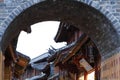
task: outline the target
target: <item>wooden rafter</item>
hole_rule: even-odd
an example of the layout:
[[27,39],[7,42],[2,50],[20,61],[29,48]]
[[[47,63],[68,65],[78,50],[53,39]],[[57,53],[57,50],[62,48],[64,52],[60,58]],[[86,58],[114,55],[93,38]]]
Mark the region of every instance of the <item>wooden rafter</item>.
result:
[[11,44],[8,46],[8,48],[9,50],[12,58],[15,63],[17,62],[18,57],[15,52]]
[[56,59],[55,58],[54,64],[55,66],[58,62],[59,64],[60,59],[62,55],[63,54],[59,54]]
[[69,51],[69,55],[62,61],[63,64],[67,61],[73,56],[76,54],[74,53],[78,53],[77,52],[88,39],[88,36],[86,34],[82,34],[82,35],[78,40],[75,45],[76,46],[72,46],[74,47]]

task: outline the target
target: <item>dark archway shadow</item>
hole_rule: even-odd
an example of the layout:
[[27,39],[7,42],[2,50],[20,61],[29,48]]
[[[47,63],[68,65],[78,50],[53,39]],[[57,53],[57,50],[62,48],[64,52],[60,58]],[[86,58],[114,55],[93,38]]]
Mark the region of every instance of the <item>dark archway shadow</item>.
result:
[[[99,50],[102,56],[114,50],[120,46],[120,42],[118,34],[114,28],[114,27],[109,19],[108,19],[99,11],[92,7],[85,4],[81,2],[69,0],[63,1],[65,0],[56,0],[58,1],[47,0],[33,5],[22,12],[10,23],[5,32],[2,38],[1,44],[1,48],[3,52],[3,54],[8,45],[11,41],[15,42],[17,39],[21,30],[25,30],[26,32],[30,32],[30,25],[39,22],[46,21],[50,21],[50,20],[54,21],[58,21],[65,22],[65,23],[73,25],[80,29],[80,30],[84,32],[88,35],[89,35],[96,45]],[[51,27],[48,27],[48,31],[49,29]]]

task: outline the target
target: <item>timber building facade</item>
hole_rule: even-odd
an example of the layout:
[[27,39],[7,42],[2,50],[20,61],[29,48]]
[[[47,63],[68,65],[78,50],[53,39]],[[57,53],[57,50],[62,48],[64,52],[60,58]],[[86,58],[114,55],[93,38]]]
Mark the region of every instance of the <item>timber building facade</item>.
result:
[[[76,40],[74,45],[68,48],[69,49],[61,50],[58,54],[58,51],[55,56],[59,59],[57,60],[53,58],[50,58],[50,62],[54,61],[53,65],[55,66],[55,73],[60,73],[48,79],[59,76],[58,78],[62,79],[67,78],[61,75],[66,73],[68,77],[70,73],[71,73],[76,80],[79,76],[83,76],[84,79],[86,79],[88,74],[92,72],[90,71],[95,71],[94,76],[96,80],[119,80],[120,78],[120,24],[120,0],[0,0],[0,80],[4,80],[5,76],[7,76],[7,79],[17,78],[18,77],[22,74],[26,67],[29,61],[28,57],[22,56],[17,54],[15,47],[17,45],[16,41],[21,31],[25,31],[30,34],[31,30],[30,26],[33,24],[44,21],[58,21],[63,22],[68,25],[72,25],[80,30],[80,36],[76,39],[75,40],[73,36],[66,35],[66,31],[65,33],[65,37],[61,36],[62,33],[58,34],[57,33],[58,37],[56,37],[56,41],[61,42],[61,41],[65,41],[69,44],[68,45]],[[70,64],[72,64],[72,70],[67,70],[66,67]],[[79,39],[84,42],[79,44]],[[65,56],[69,57],[64,59],[63,55],[67,55]],[[89,66],[89,69],[85,67],[85,65]],[[87,51],[90,52],[86,57]],[[69,32],[69,34],[74,33],[72,29],[73,32]],[[78,59],[75,55],[79,55]],[[95,54],[90,53],[95,51]],[[50,25],[47,29],[51,28]],[[75,45],[79,45],[79,47],[75,46]],[[65,53],[70,53],[68,54],[63,54]],[[96,56],[98,57],[96,61]],[[81,70],[80,72],[81,68],[83,68],[82,71]],[[87,36],[89,37],[85,37],[85,35]],[[66,72],[62,71],[66,70]],[[81,35],[86,34],[83,36]],[[77,69],[77,71],[74,70]],[[81,39],[79,38],[82,37]],[[78,50],[81,49],[83,50]],[[99,68],[100,65],[100,70]],[[7,70],[8,72],[5,71]]]
[[[58,52],[53,56],[51,56],[55,58],[53,59],[55,68],[56,68],[58,69],[57,73],[54,74],[58,74],[60,75],[50,80],[99,80],[100,78],[100,67],[101,63],[100,62],[101,58],[98,50],[96,46],[93,42],[86,34],[82,32],[78,29],[71,25],[65,24],[66,23],[61,23],[57,34],[55,38],[56,43],[57,42],[61,42],[65,41],[66,42],[69,47],[62,50]],[[92,79],[90,79],[89,75],[92,74]],[[68,45],[73,45],[71,46]],[[66,35],[63,35],[64,34]]]
[[7,49],[5,53],[5,57],[4,60],[5,58],[4,63],[4,80],[16,80],[20,78],[23,73],[24,73],[27,66],[30,60],[30,58],[29,57],[25,55],[20,53],[21,52],[16,52],[15,47],[11,45],[13,43],[11,43]]
[[[39,56],[31,60],[28,67],[27,68],[25,73],[21,76],[21,80],[25,79],[30,80],[99,80],[100,78],[100,71],[101,61],[101,57],[98,50],[96,46],[93,42],[86,34],[82,32],[77,28],[71,25],[66,24],[61,22],[57,33],[55,39],[56,42],[67,42],[67,44],[66,46],[59,49],[56,49],[50,50],[46,53]],[[93,75],[91,76],[89,78],[89,75]],[[63,35],[64,34],[66,35]]]
[[45,53],[37,57],[32,59],[26,69],[24,73],[19,79],[22,80],[47,80],[48,76],[49,78],[50,72],[50,64],[47,62],[47,58],[51,56],[50,55],[48,51],[47,53]]

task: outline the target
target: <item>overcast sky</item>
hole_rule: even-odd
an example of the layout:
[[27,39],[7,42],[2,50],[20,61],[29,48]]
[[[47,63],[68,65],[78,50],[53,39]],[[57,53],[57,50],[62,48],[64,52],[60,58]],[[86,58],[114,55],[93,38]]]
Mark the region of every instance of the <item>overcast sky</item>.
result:
[[31,26],[32,30],[32,33],[28,34],[27,33],[22,31],[19,37],[18,43],[17,46],[17,51],[18,51],[30,57],[31,58],[33,58],[39,56],[39,55],[44,53],[48,51],[47,50],[50,48],[50,44],[51,45],[56,48],[59,48],[65,45],[65,43],[55,43],[54,38],[57,32],[59,26],[59,22],[47,21],[49,22],[42,22],[35,24]]

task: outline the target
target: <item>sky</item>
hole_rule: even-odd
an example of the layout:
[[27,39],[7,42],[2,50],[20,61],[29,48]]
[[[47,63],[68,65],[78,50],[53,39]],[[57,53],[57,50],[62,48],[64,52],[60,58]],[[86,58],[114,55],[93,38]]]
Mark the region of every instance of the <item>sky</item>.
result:
[[17,51],[18,51],[30,57],[31,59],[36,57],[46,52],[47,52],[50,47],[51,46],[52,46],[57,49],[58,48],[65,46],[66,44],[65,42],[61,43],[55,43],[54,38],[58,30],[59,24],[61,22],[50,21],[46,21],[48,22],[40,22],[33,25],[31,25],[32,32],[30,33],[29,34],[23,31],[21,32],[19,37],[17,47]]

